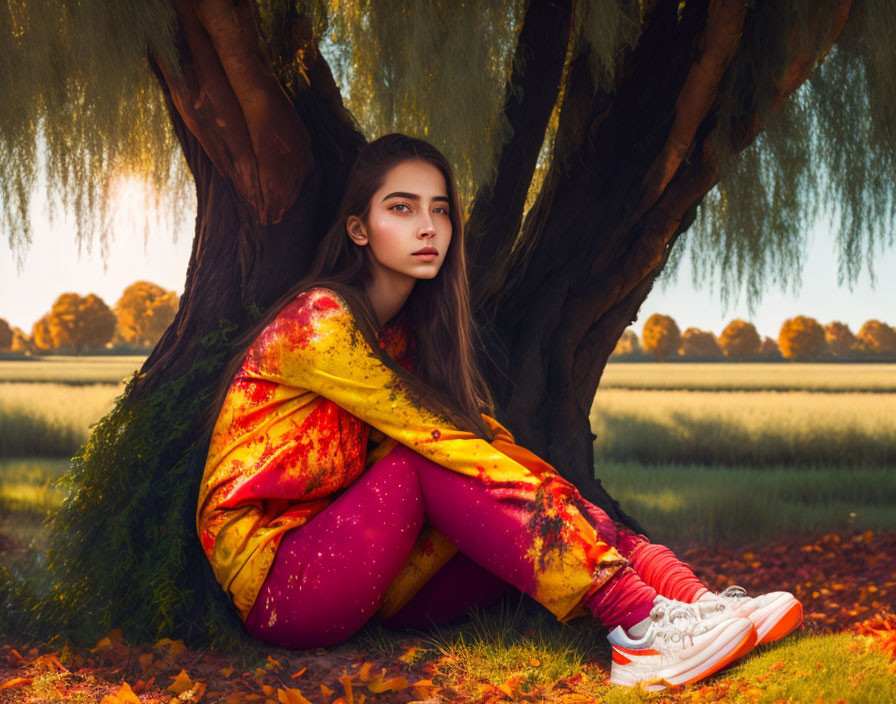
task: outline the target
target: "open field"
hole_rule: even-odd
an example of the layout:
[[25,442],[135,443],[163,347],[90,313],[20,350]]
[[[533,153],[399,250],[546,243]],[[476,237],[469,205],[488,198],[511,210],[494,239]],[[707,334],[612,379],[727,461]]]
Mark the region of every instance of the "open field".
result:
[[116,384],[71,385],[56,383],[0,383],[0,457],[72,457],[87,439],[90,427],[113,408],[115,398],[123,391],[123,386]]
[[85,356],[81,357],[63,356],[47,356],[18,360],[0,360],[0,382],[56,383],[69,385],[118,384],[129,377],[139,369],[145,359],[145,356]]
[[[748,464],[759,466],[774,464],[866,466],[896,463],[896,394],[844,392],[840,393],[807,392],[705,391],[659,391],[600,389],[591,413],[597,460],[637,460],[645,463]],[[111,384],[74,385],[55,383],[0,383],[0,457],[29,456],[72,456],[87,438],[90,426],[108,412],[123,387]]]
[[597,437],[595,441],[596,460],[637,461],[648,464],[669,463],[717,465],[744,464],[754,466],[785,464],[808,466],[837,465],[847,467],[896,464],[896,394],[845,392],[841,393],[749,391],[661,391],[601,389],[596,396],[591,415],[591,426]]
[[[610,361],[607,365],[600,384],[601,389],[642,389],[765,390],[799,390],[836,392],[855,391],[896,393],[896,364],[877,363],[627,363]],[[34,382],[70,384],[119,383],[139,368],[144,360],[144,356],[48,356],[23,360],[0,360],[0,382]]]
[[612,361],[606,365],[600,384],[600,390],[613,389],[643,389],[729,391],[748,390],[791,391],[796,390],[829,392],[834,393],[856,391],[883,393],[896,393],[896,364],[880,363],[626,363]]
[[767,540],[783,535],[808,535],[818,531],[896,530],[896,473],[889,467],[870,468],[834,467],[803,469],[780,465],[758,469],[743,466],[705,467],[682,465],[645,466],[637,462],[602,462],[596,466],[596,475],[625,511],[635,517],[656,542],[679,544],[693,542],[708,546],[740,544],[754,540]]

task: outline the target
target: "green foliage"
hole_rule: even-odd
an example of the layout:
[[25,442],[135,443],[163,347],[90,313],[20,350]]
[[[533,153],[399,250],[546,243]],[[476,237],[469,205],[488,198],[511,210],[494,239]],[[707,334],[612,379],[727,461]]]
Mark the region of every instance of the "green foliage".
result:
[[199,485],[209,439],[198,434],[195,421],[207,402],[222,365],[233,326],[226,323],[201,340],[207,351],[184,376],[165,384],[147,398],[136,402],[127,401],[138,376],[133,377],[113,410],[95,426],[92,435],[61,480],[70,495],[51,517],[48,562],[51,584],[46,591],[8,573],[0,576],[0,592],[11,604],[6,624],[30,612],[33,617],[26,631],[37,636],[57,633],[61,624],[67,624],[65,633],[81,643],[92,643],[113,627],[122,627],[127,638],[135,643],[166,636],[228,649],[243,647],[240,619],[215,580],[195,533],[195,516]]
[[[893,246],[896,217],[896,116],[896,46],[891,29],[896,25],[896,5],[888,0],[857,0],[839,40],[805,83],[772,115],[775,98],[770,76],[783,81],[782,69],[796,52],[818,53],[838,3],[809,0],[790,0],[780,3],[754,4],[755,18],[739,41],[746,49],[738,52],[723,79],[718,96],[718,125],[711,138],[723,173],[718,186],[703,200],[690,233],[672,252],[663,276],[674,278],[678,263],[690,252],[693,282],[719,288],[724,308],[745,289],[750,316],[770,283],[799,288],[808,232],[819,218],[828,217],[839,244],[838,283],[854,284],[864,263],[874,281],[872,265],[875,249],[886,241]],[[764,129],[751,146],[737,156],[731,151],[732,129],[736,120],[756,112]],[[813,42],[808,29],[816,22],[820,25],[819,40]],[[797,29],[793,44],[787,31],[795,17]]]
[[174,5],[166,0],[142,0],[126,3],[110,3],[99,0],[64,0],[60,2],[12,0],[0,4],[0,93],[4,96],[0,113],[0,229],[8,233],[9,244],[21,261],[31,237],[29,224],[32,193],[39,172],[44,168],[50,206],[60,203],[75,216],[79,240],[91,243],[98,231],[103,245],[109,240],[111,221],[105,216],[120,173],[133,173],[149,181],[155,188],[155,205],[167,200],[174,223],[184,216],[183,197],[189,177],[172,131],[161,94],[145,60],[147,48],[171,60],[173,56]]
[[590,50],[589,55],[589,63],[595,92],[602,89],[612,92],[619,58],[626,47],[634,47],[640,37],[642,20],[639,7],[642,3],[629,0],[619,0],[615,2],[590,3],[582,2],[575,3],[574,31],[580,32],[581,38]]
[[[806,231],[822,214],[839,222],[840,279],[854,283],[865,262],[871,272],[874,247],[894,235],[896,154],[896,44],[892,38],[896,6],[888,0],[856,0],[843,33],[825,59],[774,117],[774,81],[797,52],[820,56],[838,3],[787,0],[779,3],[751,2],[739,49],[720,86],[712,139],[722,170],[722,180],[703,202],[693,232],[672,250],[664,275],[674,278],[678,263],[690,251],[695,282],[719,288],[726,307],[745,288],[751,314],[768,282],[799,287]],[[20,261],[30,241],[29,218],[32,189],[45,168],[51,205],[58,200],[75,213],[80,239],[107,245],[111,225],[108,212],[117,174],[130,172],[150,180],[156,200],[175,222],[188,215],[182,195],[192,198],[188,174],[164,108],[162,94],[145,62],[147,48],[173,62],[174,6],[163,0],[111,4],[95,0],[60,2],[12,0],[0,6],[0,87],[6,99],[0,113],[0,223]],[[509,135],[501,110],[525,3],[520,0],[491,0],[475,3],[385,2],[321,0],[257,0],[262,43],[287,91],[301,95],[305,57],[288,55],[281,31],[286,15],[304,12],[362,130],[371,138],[396,129],[430,139],[455,163],[462,194],[468,205],[479,186],[491,182],[498,149]],[[636,44],[657,3],[650,0],[576,4],[571,47],[587,47],[595,88],[612,92],[620,51]],[[765,131],[735,160],[731,144],[735,124],[757,113]],[[547,132],[533,188],[537,187],[553,143],[556,113]]]
[[345,87],[346,104],[360,123],[363,132],[371,139],[388,132],[400,131],[432,141],[454,163],[464,202],[468,202],[477,185],[490,182],[499,147],[509,136],[509,127],[502,113],[505,86],[524,3],[514,0],[490,0],[473,3],[434,3],[422,0],[410,3],[390,0],[381,2],[359,2],[339,3],[340,12],[331,14],[332,30],[331,41],[338,46],[332,65],[337,80]]

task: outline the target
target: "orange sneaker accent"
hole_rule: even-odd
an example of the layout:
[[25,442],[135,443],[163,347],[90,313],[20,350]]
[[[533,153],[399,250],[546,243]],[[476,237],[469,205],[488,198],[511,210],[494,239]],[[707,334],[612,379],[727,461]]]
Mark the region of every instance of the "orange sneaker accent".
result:
[[653,649],[638,650],[626,648],[626,647],[618,645],[613,645],[614,650],[635,656],[641,656],[658,655],[660,654],[657,650]]
[[620,653],[619,653],[614,646],[612,654],[612,661],[623,665],[628,664],[632,661]]
[[803,619],[802,604],[797,601],[762,639],[759,644],[767,643],[781,638],[793,631],[802,623]]

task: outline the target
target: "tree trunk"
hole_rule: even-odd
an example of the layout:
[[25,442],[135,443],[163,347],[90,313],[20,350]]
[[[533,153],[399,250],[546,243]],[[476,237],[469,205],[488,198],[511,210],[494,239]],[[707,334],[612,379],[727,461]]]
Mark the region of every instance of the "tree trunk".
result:
[[[719,178],[709,140],[715,125],[714,102],[718,85],[735,52],[758,50],[741,44],[741,33],[750,16],[743,0],[687,3],[679,19],[677,0],[662,0],[655,6],[636,49],[625,54],[616,93],[594,92],[587,64],[589,47],[579,42],[566,72],[563,65],[570,37],[571,2],[530,1],[516,49],[528,57],[524,71],[515,69],[508,82],[506,112],[515,134],[502,150],[495,186],[477,195],[467,229],[475,311],[487,345],[483,364],[498,401],[500,417],[521,444],[549,461],[588,498],[616,519],[641,530],[594,478],[593,442],[589,414],[605,364],[623,330],[633,322],[676,241],[692,222],[697,204]],[[227,319],[242,329],[255,308],[264,309],[309,267],[351,165],[364,140],[342,103],[327,64],[314,46],[308,22],[292,10],[285,10],[271,60],[259,48],[253,8],[247,1],[203,0],[194,5],[178,0],[180,67],[168,67],[150,58],[165,95],[174,128],[196,182],[198,209],[194,243],[179,313],[144,365],[132,402],[185,372],[204,350],[200,339]],[[565,91],[553,160],[536,204],[523,221],[524,199],[562,76]],[[798,55],[780,88],[781,100],[804,81],[813,62]],[[304,78],[287,91],[275,73],[294,55],[304,56]],[[738,148],[749,145],[760,128],[755,115],[743,115]],[[196,393],[214,383],[218,369],[211,368],[183,393]],[[841,21],[830,41],[835,39],[850,9],[845,1]]]

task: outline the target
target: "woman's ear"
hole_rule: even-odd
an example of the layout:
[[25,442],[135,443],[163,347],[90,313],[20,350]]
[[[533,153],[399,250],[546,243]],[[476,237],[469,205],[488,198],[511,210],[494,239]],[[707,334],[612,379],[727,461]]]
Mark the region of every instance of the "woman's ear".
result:
[[362,246],[368,244],[366,229],[361,219],[354,215],[352,215],[347,218],[346,225],[346,231],[355,244]]

